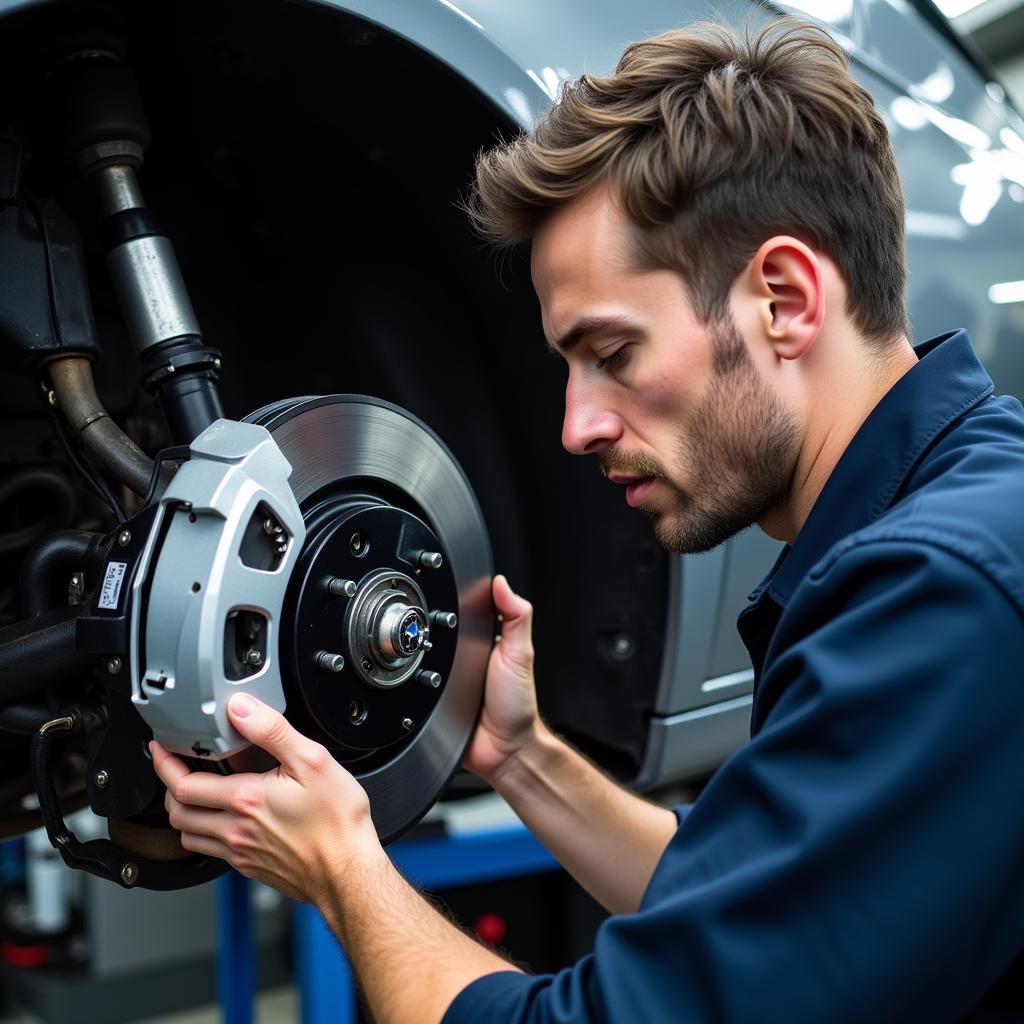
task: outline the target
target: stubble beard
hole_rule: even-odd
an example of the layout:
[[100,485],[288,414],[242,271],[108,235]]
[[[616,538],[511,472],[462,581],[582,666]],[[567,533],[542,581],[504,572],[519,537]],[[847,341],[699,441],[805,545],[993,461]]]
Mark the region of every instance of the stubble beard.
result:
[[708,392],[678,440],[676,465],[682,478],[690,482],[687,492],[673,484],[663,468],[653,458],[616,453],[613,447],[602,454],[601,467],[605,473],[613,470],[657,478],[660,488],[669,492],[670,507],[637,506],[653,520],[656,540],[675,555],[707,552],[777,510],[789,497],[798,451],[798,428],[792,415],[762,379],[731,319],[717,324],[712,329],[714,344],[713,373]]

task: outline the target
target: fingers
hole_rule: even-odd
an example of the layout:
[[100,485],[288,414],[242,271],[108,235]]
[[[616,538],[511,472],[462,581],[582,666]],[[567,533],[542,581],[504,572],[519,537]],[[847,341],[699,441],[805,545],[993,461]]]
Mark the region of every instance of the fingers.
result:
[[204,809],[191,805],[183,805],[168,793],[165,804],[171,826],[182,833],[197,834],[221,840],[221,830],[229,826],[229,817],[221,811]]
[[181,847],[190,852],[215,857],[230,863],[234,854],[232,850],[218,839],[205,835],[190,833],[181,833]]
[[308,773],[319,771],[330,758],[324,747],[295,730],[282,714],[248,694],[235,694],[228,702],[228,712],[232,724],[244,737],[276,758],[291,776],[298,778]]
[[179,780],[190,774],[189,770],[180,759],[168,751],[157,741],[153,740],[148,744],[156,773],[168,790],[173,792],[175,786]]

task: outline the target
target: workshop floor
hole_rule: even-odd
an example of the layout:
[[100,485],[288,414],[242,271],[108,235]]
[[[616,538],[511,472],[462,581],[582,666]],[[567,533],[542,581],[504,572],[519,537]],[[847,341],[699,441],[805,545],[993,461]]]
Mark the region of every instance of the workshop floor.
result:
[[[295,1024],[299,1019],[298,991],[291,985],[265,991],[258,997],[254,1019],[261,1024]],[[149,1017],[132,1022],[132,1024],[221,1024],[223,1018],[218,1006],[210,1005],[172,1014]],[[0,1015],[0,1024],[47,1024],[39,1017],[26,1013],[13,1015]]]

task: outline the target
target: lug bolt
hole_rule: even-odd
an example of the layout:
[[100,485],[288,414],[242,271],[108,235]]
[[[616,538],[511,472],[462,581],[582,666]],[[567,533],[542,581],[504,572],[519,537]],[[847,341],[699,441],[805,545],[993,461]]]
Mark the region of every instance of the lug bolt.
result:
[[266,534],[270,535],[275,532],[276,523],[273,518],[268,517],[264,521],[262,525],[263,530]]
[[366,671],[372,670],[373,666],[371,659],[367,657],[362,659],[361,664],[362,668]]
[[122,530],[118,537],[118,543],[121,547],[125,547],[131,542],[131,534],[129,530]]
[[362,556],[368,548],[368,539],[363,531],[360,530],[351,535],[350,542],[350,550],[353,555]]
[[321,668],[325,670],[337,673],[342,671],[346,662],[342,655],[328,652],[319,652],[316,656],[316,664]]
[[433,611],[430,616],[432,625],[437,626],[442,626],[453,630],[457,626],[458,620],[457,615],[453,612],[437,611]]
[[336,596],[342,596],[350,598],[356,594],[358,588],[355,581],[333,577],[328,577],[325,582],[326,588],[331,595]]
[[417,562],[422,568],[439,569],[443,564],[443,557],[441,553],[437,552],[423,551],[418,555]]
[[107,669],[109,673],[113,675],[119,673],[122,667],[122,661],[120,657],[115,655],[110,657],[107,662]]
[[402,727],[407,731],[411,731],[414,724],[411,718],[406,717],[402,719]]
[[47,391],[47,401],[50,406],[57,406],[57,397],[54,390],[51,389]]
[[131,862],[126,862],[122,868],[121,873],[121,878],[124,884],[129,887],[134,886],[139,874],[138,864]]
[[94,776],[94,783],[97,787],[102,789],[107,787],[109,783],[109,773],[105,770],[98,770]]
[[263,658],[261,652],[257,649],[253,648],[245,652],[245,663],[250,666],[257,667],[261,665]]
[[442,681],[442,677],[438,672],[426,670],[422,670],[416,675],[419,682],[431,688],[436,689],[440,687]]
[[215,369],[220,369],[222,365],[222,361],[219,357],[215,357],[212,362]]

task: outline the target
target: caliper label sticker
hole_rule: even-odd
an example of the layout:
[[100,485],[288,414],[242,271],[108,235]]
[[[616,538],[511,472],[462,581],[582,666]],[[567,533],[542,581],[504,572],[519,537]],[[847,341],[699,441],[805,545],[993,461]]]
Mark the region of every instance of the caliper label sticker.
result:
[[97,608],[104,609],[117,609],[118,602],[127,566],[127,562],[112,561],[107,564]]

